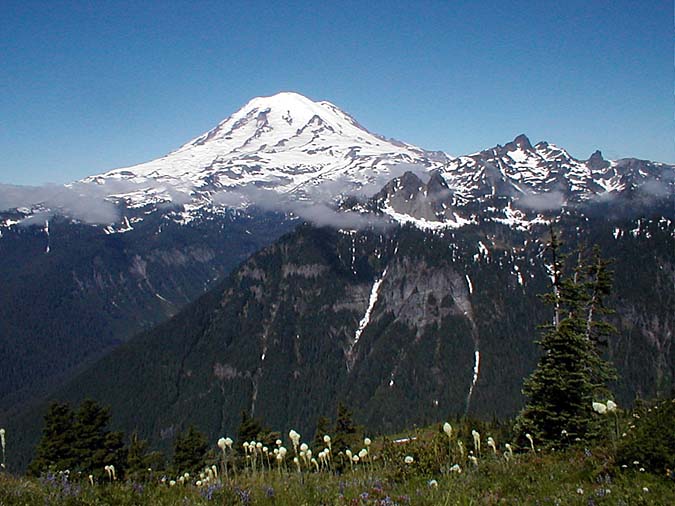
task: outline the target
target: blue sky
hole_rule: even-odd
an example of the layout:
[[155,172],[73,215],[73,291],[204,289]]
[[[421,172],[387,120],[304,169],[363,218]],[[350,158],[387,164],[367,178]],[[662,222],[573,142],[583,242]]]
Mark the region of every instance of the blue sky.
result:
[[62,182],[159,157],[215,125],[253,97],[288,90],[337,104],[370,130],[424,147],[459,155],[508,141],[523,131],[532,141],[547,140],[568,149],[575,157],[586,158],[598,147],[609,158],[631,156],[675,163],[673,116],[673,1],[496,1],[240,2],[232,0],[213,2],[41,2],[2,0],[0,10],[0,183],[27,184]]

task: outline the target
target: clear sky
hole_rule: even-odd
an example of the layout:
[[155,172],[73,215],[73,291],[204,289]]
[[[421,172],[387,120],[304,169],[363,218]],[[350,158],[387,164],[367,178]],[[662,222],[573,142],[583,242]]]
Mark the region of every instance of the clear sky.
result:
[[253,97],[294,90],[316,100],[329,100],[351,114],[370,131],[457,155],[504,143],[523,131],[534,142],[544,139],[566,148],[576,157],[586,158],[598,147],[608,159],[631,156],[675,163],[673,92],[673,0],[393,1],[239,2],[235,0],[199,2],[48,1],[44,2],[1,0],[0,13],[0,183],[29,184],[72,181],[88,175],[157,158],[212,127]]

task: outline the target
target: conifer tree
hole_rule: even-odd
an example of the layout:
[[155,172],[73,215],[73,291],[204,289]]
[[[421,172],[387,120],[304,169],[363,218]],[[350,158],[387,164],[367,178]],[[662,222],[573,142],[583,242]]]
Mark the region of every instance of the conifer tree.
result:
[[556,236],[552,231],[549,247],[552,259],[549,271],[552,281],[552,290],[542,298],[554,308],[553,323],[542,326],[544,334],[538,343],[543,351],[535,371],[524,383],[523,393],[529,400],[517,419],[516,429],[522,437],[528,433],[537,441],[545,446],[564,447],[579,441],[586,441],[599,435],[601,420],[593,414],[592,403],[597,397],[607,395],[607,382],[613,378],[613,370],[601,356],[597,345],[613,328],[605,322],[596,320],[598,316],[609,313],[603,302],[610,289],[608,263],[601,259],[597,248],[590,265],[586,265],[580,252],[572,276],[564,276],[563,269],[566,258],[560,254],[560,244]]
[[180,434],[176,437],[174,448],[173,467],[173,471],[178,474],[187,472],[194,473],[204,466],[207,452],[209,448],[207,437],[192,424],[184,433]]
[[108,425],[111,417],[110,408],[100,406],[95,400],[87,399],[81,403],[76,413],[74,426],[75,436],[74,450],[77,462],[74,468],[83,472],[103,475],[105,465],[114,465],[119,474],[123,467],[126,460],[126,450],[124,446],[124,435],[120,432],[108,431]]
[[356,445],[360,442],[358,435],[358,429],[353,420],[352,412],[341,402],[339,402],[337,408],[337,415],[335,424],[334,435],[332,444],[334,452],[339,452]]
[[125,475],[130,479],[138,480],[149,473],[148,469],[157,470],[163,466],[163,457],[161,453],[157,451],[150,451],[147,440],[141,439],[137,432],[133,432],[130,437],[127,454],[127,458],[125,468]]
[[87,474],[102,475],[106,465],[113,464],[119,472],[123,469],[126,456],[122,433],[109,431],[107,427],[110,419],[110,410],[101,406],[93,400],[85,400],[75,412],[68,403],[55,402],[51,404],[45,417],[45,424],[42,437],[36,449],[36,456],[29,466],[29,473],[36,475],[49,471],[80,471]]
[[37,476],[48,471],[64,471],[72,468],[77,461],[74,450],[75,435],[74,428],[74,412],[68,403],[52,402],[49,407],[44,419],[43,435],[36,448],[35,456],[28,468],[29,474]]
[[317,452],[327,446],[323,439],[325,435],[330,435],[330,431],[331,421],[328,417],[320,416],[317,421],[313,443],[313,447],[317,450]]

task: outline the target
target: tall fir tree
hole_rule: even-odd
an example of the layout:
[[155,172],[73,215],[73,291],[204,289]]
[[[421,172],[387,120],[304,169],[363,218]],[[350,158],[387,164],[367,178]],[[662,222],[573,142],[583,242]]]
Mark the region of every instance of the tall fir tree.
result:
[[67,403],[52,402],[49,407],[44,417],[44,426],[42,436],[36,448],[35,455],[28,468],[28,473],[34,476],[38,476],[49,471],[64,471],[73,467],[77,461],[74,449],[74,444],[76,438],[74,428],[74,413],[71,406]]
[[360,444],[359,431],[359,427],[354,423],[352,413],[343,402],[339,402],[337,408],[337,413],[332,444],[333,448],[333,452],[337,453],[345,450],[349,448],[355,448]]
[[36,449],[36,456],[29,466],[29,474],[38,475],[47,471],[61,471],[68,470],[103,476],[105,466],[111,464],[115,466],[119,474],[124,468],[126,457],[123,433],[107,430],[110,419],[110,410],[101,406],[93,400],[84,400],[75,412],[69,404],[56,402],[51,404],[45,417],[45,424],[42,437]]
[[179,474],[187,472],[194,473],[201,469],[205,464],[209,447],[207,437],[192,424],[187,430],[176,437],[174,448],[173,465],[173,469],[174,473]]
[[125,470],[125,474],[127,478],[135,480],[140,480],[144,477],[148,476],[151,471],[156,471],[163,468],[164,458],[160,451],[150,451],[148,441],[139,437],[138,432],[134,432],[130,435]]
[[552,281],[552,290],[542,298],[553,307],[553,323],[542,326],[544,333],[538,343],[543,351],[535,371],[524,382],[523,394],[528,398],[527,404],[517,418],[516,429],[523,441],[525,434],[529,434],[540,444],[550,447],[564,447],[579,441],[586,441],[598,436],[601,432],[602,420],[593,411],[592,404],[595,399],[608,396],[607,382],[614,378],[613,368],[602,358],[598,344],[604,342],[614,328],[597,318],[609,312],[603,303],[611,285],[607,261],[600,259],[599,250],[595,249],[591,263],[586,265],[582,252],[578,251],[577,262],[572,275],[564,276],[563,269],[567,258],[561,254],[559,241],[555,233],[551,232],[551,241],[548,246],[552,259],[549,269]]
[[331,422],[330,418],[324,416],[320,416],[317,421],[314,437],[313,443],[313,447],[317,453],[327,446],[324,440],[325,435],[330,435]]
[[111,415],[109,408],[100,406],[95,400],[87,399],[82,402],[75,415],[74,430],[76,434],[74,448],[77,460],[76,469],[88,473],[103,476],[105,465],[114,465],[119,476],[126,462],[126,449],[124,443],[124,433],[107,430]]

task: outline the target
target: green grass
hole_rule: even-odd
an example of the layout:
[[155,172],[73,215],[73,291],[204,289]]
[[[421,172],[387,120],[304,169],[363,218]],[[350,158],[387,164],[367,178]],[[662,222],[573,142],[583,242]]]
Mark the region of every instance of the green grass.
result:
[[[502,458],[486,453],[476,468],[468,464],[461,474],[449,473],[444,462],[437,473],[426,471],[421,460],[409,465],[390,461],[385,465],[380,459],[371,466],[361,466],[341,474],[266,471],[254,473],[239,473],[235,479],[207,487],[196,487],[195,482],[198,477],[191,478],[189,484],[170,486],[158,475],[141,482],[100,482],[93,485],[88,480],[58,475],[34,479],[0,474],[0,506],[27,505],[181,505],[221,504],[226,505],[435,505],[599,505],[660,505],[675,504],[675,484],[671,478],[640,471],[638,466],[621,467],[616,465],[610,452],[596,448],[589,450],[580,449],[542,454],[522,453],[508,463]],[[430,480],[436,480],[438,485],[429,484]]]

